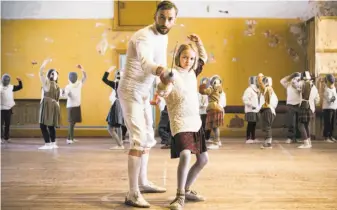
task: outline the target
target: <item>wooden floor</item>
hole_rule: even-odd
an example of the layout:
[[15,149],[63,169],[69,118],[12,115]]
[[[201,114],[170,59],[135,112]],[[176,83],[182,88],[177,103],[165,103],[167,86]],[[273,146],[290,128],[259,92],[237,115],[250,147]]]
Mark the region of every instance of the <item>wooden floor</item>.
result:
[[[184,209],[203,210],[251,210],[316,209],[314,210],[337,209],[337,144],[331,144],[315,141],[312,149],[302,150],[297,149],[295,144],[288,145],[276,140],[272,150],[261,150],[258,145],[245,145],[241,139],[222,139],[223,147],[219,150],[209,151],[210,161],[195,184],[194,188],[208,199],[204,203],[187,203]],[[2,210],[26,210],[79,209],[83,210],[92,209],[132,209],[122,204],[128,187],[127,176],[127,151],[112,151],[108,149],[111,145],[111,139],[82,139],[74,145],[66,145],[63,139],[58,141],[60,148],[53,151],[41,151],[37,149],[42,143],[42,139],[12,139],[11,143],[2,146],[1,161],[2,165],[1,174],[1,199]],[[162,194],[146,194],[145,197],[152,205],[151,209],[164,209],[175,195],[177,159],[170,159],[168,150],[161,150],[158,145],[151,152],[149,167],[149,176],[150,180],[160,185],[167,187],[168,191]]]

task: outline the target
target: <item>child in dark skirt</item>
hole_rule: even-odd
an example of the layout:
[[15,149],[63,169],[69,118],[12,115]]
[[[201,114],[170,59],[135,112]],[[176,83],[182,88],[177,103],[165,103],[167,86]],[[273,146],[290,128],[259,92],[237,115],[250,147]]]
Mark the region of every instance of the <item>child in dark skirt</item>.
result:
[[306,71],[302,73],[301,77],[302,81],[301,81],[300,85],[302,96],[302,100],[300,105],[299,118],[299,129],[301,133],[301,136],[303,140],[303,144],[298,147],[298,148],[303,149],[308,149],[312,147],[310,136],[311,135],[310,128],[310,123],[312,120],[314,116],[315,110],[315,105],[317,105],[318,104],[320,100],[317,88],[316,87],[311,79],[310,72]]
[[[202,121],[202,125],[205,135],[206,141],[209,141],[210,139],[211,134],[211,130],[207,130],[206,127],[207,111],[208,101],[208,97],[207,95],[203,95],[199,93],[199,113]],[[206,84],[208,88],[209,84],[209,78],[205,77],[203,77],[200,81],[200,85],[202,84]]]
[[[208,161],[208,156],[205,139],[199,112],[199,104],[197,84],[197,76],[201,73],[203,66],[207,59],[207,55],[199,37],[195,35],[190,35],[189,39],[197,44],[197,50],[190,44],[182,44],[179,48],[175,60],[175,67],[172,71],[174,75],[174,86],[171,82],[168,85],[161,82],[157,87],[157,91],[160,96],[164,97],[166,102],[170,121],[170,127],[173,138],[171,144],[171,158],[180,158],[178,168],[178,184],[176,198],[170,204],[169,209],[182,209],[186,200],[195,201],[203,201],[205,198],[189,188],[195,181],[198,175]],[[191,153],[196,155],[196,162],[189,170],[189,164],[191,157]],[[162,76],[162,81],[165,80],[163,76],[169,72],[165,72]]]
[[49,69],[46,75],[44,72],[44,70],[47,64],[53,60],[51,59],[47,59],[43,61],[43,62],[40,68],[39,75],[42,87],[42,92],[40,106],[39,117],[39,121],[40,127],[45,143],[46,144],[38,148],[42,150],[57,149],[58,147],[56,143],[56,128],[59,128],[60,118],[60,113],[59,100],[61,93],[58,83],[58,72],[54,69]]
[[259,141],[255,139],[256,124],[257,124],[259,117],[259,112],[261,107],[260,104],[260,92],[256,85],[257,83],[257,76],[253,76],[249,78],[249,86],[245,91],[243,95],[243,102],[245,106],[245,119],[248,123],[246,133],[246,142],[247,144],[258,143]]
[[78,77],[76,72],[70,72],[68,76],[69,82],[69,83],[65,88],[62,94],[63,96],[67,97],[67,103],[66,108],[67,106],[68,122],[69,122],[68,137],[66,141],[67,144],[71,144],[78,141],[74,139],[74,128],[76,123],[80,123],[82,122],[81,109],[81,92],[82,86],[86,80],[87,76],[85,71],[81,65],[77,65],[77,69],[78,67],[82,72],[82,80],[79,81],[77,77]]
[[109,148],[111,149],[115,149],[119,150],[120,149],[124,149],[122,138],[122,127],[124,124],[124,120],[123,118],[121,105],[119,100],[118,97],[117,91],[120,78],[120,71],[117,71],[115,75],[115,81],[111,81],[107,79],[109,75],[113,70],[116,67],[112,66],[105,72],[103,76],[102,81],[110,87],[115,91],[115,96],[114,100],[111,101],[112,103],[110,110],[106,119],[108,123],[108,131],[112,138],[116,140],[117,146]]
[[208,130],[212,130],[214,134],[214,139],[211,143],[207,148],[210,149],[219,149],[222,144],[220,138],[220,127],[223,126],[224,122],[224,109],[221,105],[220,102],[220,98],[223,91],[222,86],[222,82],[221,78],[217,75],[214,75],[210,80],[210,88],[209,86],[208,88],[206,84],[201,84],[199,87],[199,92],[204,95],[207,95],[208,97],[207,115],[206,122],[206,129]]
[[275,119],[276,115],[276,110],[278,103],[278,98],[274,91],[272,87],[272,79],[271,77],[267,77],[260,75],[262,76],[258,76],[258,86],[262,94],[261,101],[262,107],[260,111],[261,115],[261,119],[262,129],[263,130],[265,134],[265,138],[264,142],[261,146],[261,149],[266,149],[264,148],[271,149],[272,147],[272,125]]

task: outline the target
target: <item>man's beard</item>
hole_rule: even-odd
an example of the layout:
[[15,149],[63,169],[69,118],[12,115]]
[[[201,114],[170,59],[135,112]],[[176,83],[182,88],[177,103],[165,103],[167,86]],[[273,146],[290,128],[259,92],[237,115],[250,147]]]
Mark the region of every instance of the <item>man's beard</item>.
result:
[[[159,25],[156,25],[156,28],[159,33],[163,35],[165,35],[171,30],[167,28],[161,29],[163,28]],[[166,31],[162,31],[165,30],[166,29]]]

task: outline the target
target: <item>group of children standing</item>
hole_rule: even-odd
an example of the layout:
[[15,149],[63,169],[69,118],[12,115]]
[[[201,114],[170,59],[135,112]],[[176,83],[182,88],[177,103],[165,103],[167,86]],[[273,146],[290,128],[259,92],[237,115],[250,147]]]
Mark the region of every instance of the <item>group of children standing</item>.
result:
[[[69,126],[68,131],[67,144],[72,144],[77,141],[74,137],[74,133],[75,123],[82,123],[81,102],[81,93],[82,87],[87,78],[86,72],[80,64],[76,67],[82,71],[82,79],[78,81],[78,76],[76,72],[70,72],[68,76],[69,84],[63,89],[60,88],[58,84],[58,77],[59,73],[54,69],[49,69],[45,75],[44,70],[46,65],[52,61],[51,59],[45,59],[40,67],[39,76],[42,88],[41,89],[41,97],[39,115],[39,122],[41,131],[45,144],[38,149],[53,149],[58,148],[56,141],[56,128],[59,128],[60,118],[60,111],[59,98],[66,98],[67,102],[66,106]],[[118,87],[118,81],[120,77],[120,71],[116,73],[115,81],[109,81],[107,78],[109,74],[113,69],[111,67],[106,73],[105,71],[102,81],[113,89],[110,98],[112,104],[106,120],[108,124],[108,130],[112,138],[116,140],[118,146],[109,149],[124,149],[123,144],[127,130],[124,124],[121,108],[116,91]],[[11,122],[12,109],[15,105],[13,92],[20,90],[23,87],[21,79],[17,78],[19,85],[10,85],[10,76],[7,74],[3,74],[1,82],[1,143],[9,142],[10,120]]]
[[[49,149],[58,148],[56,141],[56,129],[59,125],[60,114],[59,101],[60,97],[67,98],[67,109],[69,126],[66,144],[71,144],[77,141],[74,137],[74,124],[82,122],[81,105],[81,89],[87,78],[86,73],[81,65],[76,66],[82,71],[82,79],[78,80],[76,72],[69,72],[69,83],[64,89],[60,89],[58,83],[58,72],[51,68],[45,76],[43,72],[45,67],[51,60],[47,59],[42,63],[39,74],[42,87],[39,118],[40,127],[45,143],[40,149]],[[287,92],[287,112],[286,119],[288,131],[286,143],[296,142],[296,131],[298,126],[304,144],[298,148],[311,148],[310,129],[310,124],[315,113],[315,107],[320,101],[318,91],[308,71],[306,71],[302,73],[296,72],[283,78],[280,82]],[[256,126],[260,120],[265,136],[265,143],[262,148],[271,148],[272,136],[272,124],[276,116],[276,109],[278,102],[277,96],[272,88],[272,78],[260,74],[249,78],[249,86],[244,92],[242,99],[245,106],[245,118],[247,122],[246,137],[246,144],[259,143],[255,136]],[[201,119],[208,149],[218,149],[221,145],[219,127],[223,125],[224,111],[226,104],[226,96],[221,86],[221,78],[216,75],[210,78],[201,78],[198,93],[199,114]],[[104,73],[102,81],[113,89],[110,96],[111,107],[106,120],[108,124],[108,131],[112,138],[116,141],[117,145],[109,149],[124,149],[123,143],[127,130],[123,120],[122,109],[118,99],[117,90],[121,72],[116,70],[114,81],[108,80],[108,76],[115,69],[111,67]],[[333,143],[337,142],[333,135],[334,127],[336,123],[337,95],[334,76],[328,73],[324,80],[325,87],[322,102],[324,125],[323,135],[326,142]],[[1,109],[2,143],[9,141],[9,131],[12,112],[12,108],[15,104],[13,92],[23,89],[22,81],[17,77],[19,85],[10,85],[11,77],[7,74],[3,74],[1,85]],[[161,116],[158,128],[158,132],[163,144],[162,149],[171,149],[171,133],[169,117],[165,99],[158,95],[157,101],[151,105],[160,105]],[[210,141],[212,130],[214,134],[214,140]]]
[[[315,107],[320,103],[320,96],[312,78],[308,70],[301,73],[296,72],[281,79],[280,82],[287,92],[287,112],[286,119],[288,130],[287,139],[285,143],[289,143],[296,142],[296,132],[298,126],[303,142],[298,148],[305,149],[312,147],[310,126],[315,114]],[[276,109],[278,102],[277,96],[272,88],[272,79],[259,74],[258,77],[249,77],[249,86],[245,91],[242,98],[245,105],[245,120],[248,122],[246,136],[246,143],[256,143],[260,142],[255,137],[256,123],[261,120],[262,129],[265,133],[265,141],[261,148],[272,148],[272,131],[271,127],[276,115],[275,109]],[[336,142],[333,136],[333,131],[335,122],[337,105],[336,99],[337,95],[335,85],[335,78],[330,73],[323,79],[325,84],[322,102],[322,106],[324,117],[324,130],[323,134],[326,142],[332,143]]]
[[262,129],[265,134],[265,139],[261,147],[262,149],[267,148],[272,148],[272,125],[276,116],[276,108],[278,104],[278,98],[272,87],[272,77],[266,77],[261,73],[257,76],[253,76],[249,78],[249,87],[245,91],[242,98],[245,106],[245,120],[248,122],[246,134],[246,143],[258,143],[259,141],[255,138],[256,123],[261,120]]

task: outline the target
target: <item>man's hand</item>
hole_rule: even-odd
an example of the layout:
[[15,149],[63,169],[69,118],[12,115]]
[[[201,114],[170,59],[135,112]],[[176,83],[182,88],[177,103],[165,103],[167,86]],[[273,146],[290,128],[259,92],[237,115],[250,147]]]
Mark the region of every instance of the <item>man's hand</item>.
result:
[[157,66],[159,67],[156,69],[156,74],[157,76],[161,76],[161,75],[165,70],[165,68],[161,66]]
[[17,81],[21,82],[19,81],[23,81],[19,78],[17,78],[16,77]]

